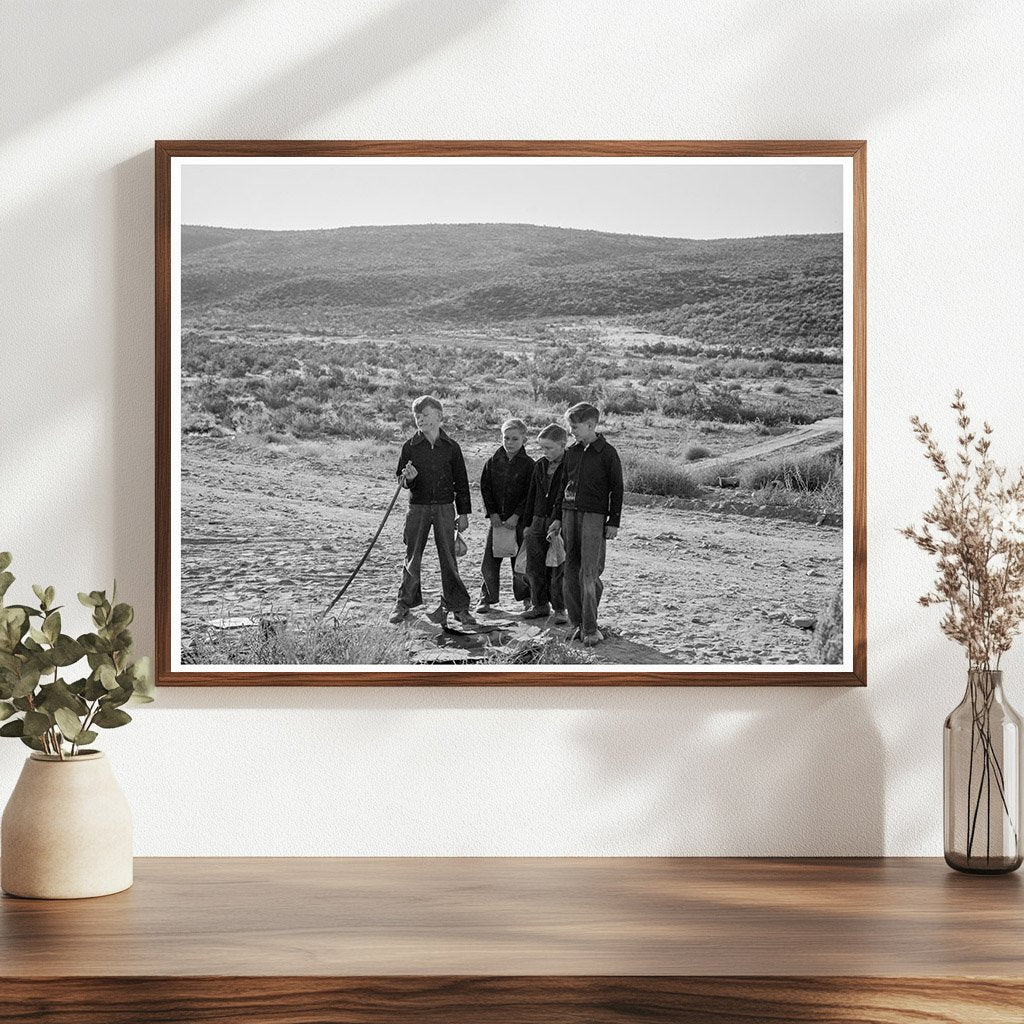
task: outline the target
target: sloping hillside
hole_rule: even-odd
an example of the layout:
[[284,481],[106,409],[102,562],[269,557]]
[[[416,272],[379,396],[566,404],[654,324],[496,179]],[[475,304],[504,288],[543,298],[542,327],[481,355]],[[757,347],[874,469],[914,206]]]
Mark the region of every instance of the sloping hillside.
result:
[[714,341],[828,347],[839,344],[841,335],[842,240],[840,235],[773,236],[747,239],[697,240],[628,235],[517,224],[371,226],[309,231],[260,231],[194,226],[182,227],[182,301],[186,325],[200,326],[211,317],[234,327],[254,323],[348,332],[448,326],[470,327],[520,320],[611,317],[657,332]]

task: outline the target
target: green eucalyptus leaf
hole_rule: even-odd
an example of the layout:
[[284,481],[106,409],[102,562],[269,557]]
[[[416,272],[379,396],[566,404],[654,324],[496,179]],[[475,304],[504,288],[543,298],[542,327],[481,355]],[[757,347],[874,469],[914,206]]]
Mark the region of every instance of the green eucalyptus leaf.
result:
[[4,721],[18,712],[14,705],[7,701],[0,701],[0,721]]
[[[33,737],[23,736],[20,736],[21,742],[35,751],[46,752],[46,749],[40,739]],[[0,734],[2,734],[2,729],[0,729]]]
[[87,744],[92,742],[97,738],[98,734],[96,731],[88,730],[80,732],[76,740],[75,739],[76,744],[81,745]]
[[[110,654],[112,650],[111,644],[107,638],[94,634],[84,634],[79,640],[83,647],[93,655],[97,656]],[[90,668],[95,668],[99,662],[93,662],[92,657],[89,658]]]
[[78,742],[80,733],[82,732],[82,722],[76,714],[67,708],[61,707],[54,710],[54,718],[63,736],[72,742]]
[[20,674],[21,661],[14,654],[4,651],[0,651],[0,670],[11,672],[15,674]]
[[120,687],[107,693],[101,702],[103,706],[119,707],[129,702],[133,693],[130,685],[126,687]]
[[54,611],[47,616],[42,625],[41,629],[51,644],[55,643],[61,632],[61,618],[59,612]]
[[31,588],[34,593],[40,602],[40,603],[45,605],[45,588],[36,584],[32,584]]
[[132,705],[137,705],[153,703],[155,699],[153,695],[137,692],[133,692],[129,699],[128,703]]
[[50,639],[42,630],[30,626],[29,633],[30,638],[37,644],[42,645],[51,643]]
[[82,592],[78,592],[78,599],[83,606],[90,607],[94,607],[99,603],[94,593],[86,594]]
[[11,607],[0,610],[0,649],[8,653],[13,652],[15,648],[20,642],[27,628],[28,617],[24,611],[17,607]]
[[48,731],[52,724],[50,716],[44,713],[36,711],[30,711],[25,714],[24,723],[24,735],[32,737],[37,737],[41,736]]
[[33,710],[34,706],[31,698],[27,697],[15,697],[11,699],[11,703],[20,711],[26,711]]
[[124,628],[132,623],[134,616],[134,611],[131,605],[124,603],[120,603],[114,606],[111,616],[110,625],[117,628]]
[[52,610],[53,603],[55,599],[55,588],[52,586],[47,586],[44,595],[45,601],[45,605]]
[[74,664],[86,656],[85,650],[70,636],[62,634],[57,638],[51,653],[54,666],[66,667]]
[[88,712],[88,705],[76,694],[69,687],[63,679],[58,679],[52,683],[40,686],[40,695],[36,702],[37,709],[54,712],[60,707],[68,710],[80,717],[84,717]]
[[131,716],[120,708],[110,706],[105,704],[100,709],[95,716],[92,723],[101,728],[107,729],[116,728],[127,724],[132,721]]
[[26,665],[22,671],[17,682],[12,689],[12,698],[24,698],[30,696],[35,690],[39,682],[41,673],[38,666],[30,665]]
[[136,696],[152,699],[155,693],[155,687],[151,673],[151,666],[149,657],[145,656],[134,662],[127,670],[132,682]]
[[90,701],[95,701],[105,696],[108,691],[106,689],[95,675],[90,675],[85,682],[85,686],[82,695],[85,700]]
[[24,720],[20,718],[7,722],[0,727],[0,737],[20,737],[24,735]]
[[107,691],[111,691],[117,689],[119,685],[117,680],[116,673],[112,665],[105,664],[101,664],[96,671],[97,677]]
[[21,604],[13,604],[6,606],[10,609],[15,608],[19,609],[25,613],[26,617],[37,617],[41,619],[45,617],[43,612],[35,607]]
[[2,571],[0,574],[0,600],[4,596],[11,585],[14,582],[15,578],[12,574],[6,571]]
[[0,554],[0,571],[5,570],[9,567],[12,561],[12,556],[10,552],[6,551],[2,551]]

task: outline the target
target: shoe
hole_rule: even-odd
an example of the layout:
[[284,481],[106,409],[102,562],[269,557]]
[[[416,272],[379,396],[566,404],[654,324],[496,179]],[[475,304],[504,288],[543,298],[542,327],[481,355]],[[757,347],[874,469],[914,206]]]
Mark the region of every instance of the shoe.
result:
[[480,601],[474,610],[478,614],[488,614],[492,609],[491,604],[485,601]]
[[548,604],[541,604],[543,605],[534,606],[526,610],[522,613],[521,618],[525,620],[546,618],[552,613]]
[[563,625],[568,623],[568,617],[565,611],[561,609],[556,609],[554,612],[554,625]]
[[392,624],[399,624],[405,620],[409,613],[409,609],[402,605],[396,605],[389,618],[389,622]]
[[453,612],[454,618],[460,623],[464,625],[476,625],[477,621],[467,608],[466,610]]
[[571,642],[579,640],[583,637],[580,626],[573,626],[568,633],[566,637],[566,642]]
[[588,634],[583,637],[583,642],[585,646],[594,646],[601,642],[605,639],[603,634],[598,629],[593,632]]

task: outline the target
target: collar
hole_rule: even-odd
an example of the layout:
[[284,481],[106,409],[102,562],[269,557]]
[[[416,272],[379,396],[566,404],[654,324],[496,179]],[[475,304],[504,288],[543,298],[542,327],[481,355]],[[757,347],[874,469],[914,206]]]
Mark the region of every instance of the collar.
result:
[[[595,440],[589,443],[589,447],[593,448],[597,451],[601,451],[607,443],[603,434],[599,433],[596,436]],[[570,447],[578,447],[581,451],[585,450],[585,445],[581,442],[577,441]]]
[[[493,457],[502,456],[507,463],[512,463],[518,460],[522,457],[529,459],[529,457],[523,445],[510,460],[509,456],[502,445],[495,452]],[[534,460],[530,459],[531,463]]]
[[[422,442],[427,442],[425,435],[418,429],[409,442],[412,445],[416,445]],[[439,431],[438,440],[439,442],[443,441],[447,444],[453,444],[452,440],[446,433],[442,427]]]

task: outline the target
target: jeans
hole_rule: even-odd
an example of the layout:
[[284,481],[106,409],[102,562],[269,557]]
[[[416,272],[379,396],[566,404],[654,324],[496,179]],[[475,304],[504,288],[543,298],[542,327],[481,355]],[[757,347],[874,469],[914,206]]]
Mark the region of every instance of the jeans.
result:
[[421,584],[421,559],[432,527],[440,566],[442,589],[442,603],[452,612],[468,611],[470,602],[468,592],[460,576],[455,551],[455,512],[453,503],[410,504],[406,519],[404,535],[406,550],[402,581],[396,604],[405,608],[415,607],[423,603]]
[[[493,557],[493,528],[489,527],[481,565],[482,583],[480,598],[481,603],[498,604],[500,595],[500,572],[503,559]],[[512,575],[513,596],[516,601],[524,601],[530,597],[529,585],[524,575],[515,572],[514,567],[515,557],[508,558]],[[523,538],[523,527],[517,520],[516,531],[517,542],[521,545]]]
[[566,509],[563,514],[562,529],[566,552],[564,587],[568,616],[572,625],[581,627],[583,634],[587,635],[597,631],[597,612],[603,589],[600,577],[605,565],[606,543],[604,534],[607,517],[602,513],[582,512]]
[[536,607],[548,604],[556,611],[564,611],[563,586],[564,564],[555,567],[548,567],[545,563],[548,548],[547,531],[552,519],[535,516],[525,536],[527,548],[527,574],[530,588],[532,604]]

